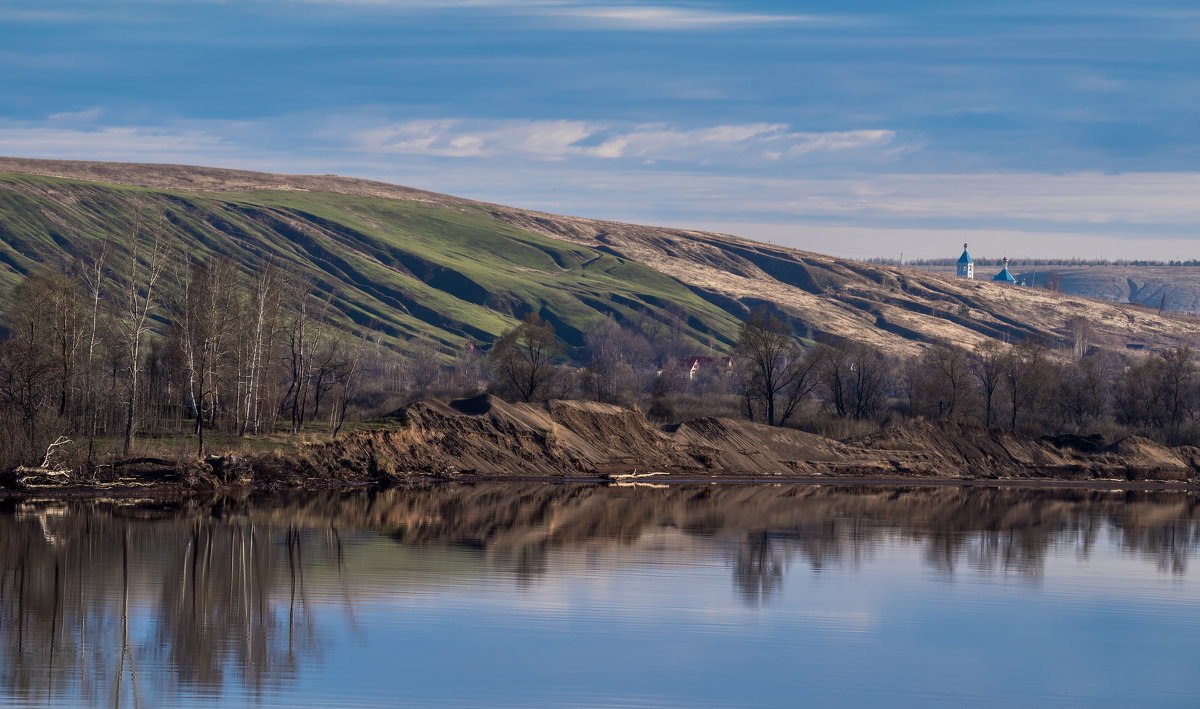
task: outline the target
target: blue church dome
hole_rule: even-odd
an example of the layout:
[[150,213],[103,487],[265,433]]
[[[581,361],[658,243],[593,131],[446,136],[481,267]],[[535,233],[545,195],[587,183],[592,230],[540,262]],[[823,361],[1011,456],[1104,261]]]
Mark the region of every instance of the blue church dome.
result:
[[962,254],[957,262],[956,273],[959,277],[970,279],[974,279],[974,262],[968,251],[968,244],[964,242]]
[[1016,279],[1011,273],[1008,268],[1008,260],[1006,257],[1003,261],[1003,268],[993,279],[992,281],[1008,283],[1016,283]]

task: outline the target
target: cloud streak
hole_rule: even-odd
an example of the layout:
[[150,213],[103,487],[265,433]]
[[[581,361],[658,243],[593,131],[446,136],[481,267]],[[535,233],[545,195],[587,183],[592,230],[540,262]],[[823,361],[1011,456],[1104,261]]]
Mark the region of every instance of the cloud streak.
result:
[[884,150],[894,144],[896,133],[881,129],[826,132],[797,132],[785,124],[754,123],[722,125],[691,129],[662,124],[613,125],[608,123],[564,120],[486,120],[446,119],[404,122],[359,130],[349,137],[356,151],[456,158],[484,158],[512,155],[533,160],[556,161],[569,158],[622,159],[651,163],[661,161],[685,163],[759,162],[801,158],[814,153]]
[[236,160],[246,151],[227,134],[254,128],[237,122],[191,122],[169,126],[98,125],[95,120],[104,113],[104,109],[97,107],[85,111],[55,114],[40,122],[0,121],[0,153],[4,156],[129,161],[190,162]]
[[665,6],[631,5],[617,5],[611,6],[594,5],[574,7],[539,8],[540,15],[577,20],[572,24],[574,29],[615,29],[657,31],[678,31],[716,29],[744,26],[763,26],[821,22],[823,18],[801,15],[785,15]]
[[[823,173],[778,178],[676,170],[638,170],[568,164],[516,164],[499,176],[490,171],[465,172],[445,163],[403,164],[403,173],[388,172],[386,158],[370,168],[383,178],[464,194],[475,198],[562,213],[702,229],[705,224],[772,223],[777,225],[856,224],[874,229],[887,228],[978,230],[1020,229],[1032,232],[1090,231],[1095,234],[1122,233],[1194,241],[1194,225],[1200,222],[1200,172],[1054,175],[1035,173],[917,174],[901,173],[847,175]],[[1136,241],[1131,241],[1127,256],[1137,256]]]
[[590,2],[575,0],[259,0],[265,2],[352,6],[403,11],[429,11],[478,10],[556,21],[565,28],[577,30],[682,31],[705,30],[754,26],[786,25],[829,22],[830,18],[813,15],[784,14],[761,12],[749,12],[712,6],[699,7],[690,5],[646,4],[632,0],[616,3]]

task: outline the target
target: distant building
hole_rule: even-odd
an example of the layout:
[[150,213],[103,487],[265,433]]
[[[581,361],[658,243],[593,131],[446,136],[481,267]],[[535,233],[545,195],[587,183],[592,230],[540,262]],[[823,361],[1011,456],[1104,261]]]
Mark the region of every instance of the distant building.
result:
[[1005,257],[1002,261],[1002,270],[992,279],[995,282],[1017,285],[1017,280],[1010,271],[1008,267],[1009,260]]
[[684,357],[677,360],[677,366],[685,375],[689,379],[694,379],[703,370],[715,370],[719,372],[723,369],[725,373],[732,371],[735,360],[731,357]]
[[968,251],[968,244],[963,243],[963,252],[957,262],[957,276],[969,279],[974,279],[974,262]]

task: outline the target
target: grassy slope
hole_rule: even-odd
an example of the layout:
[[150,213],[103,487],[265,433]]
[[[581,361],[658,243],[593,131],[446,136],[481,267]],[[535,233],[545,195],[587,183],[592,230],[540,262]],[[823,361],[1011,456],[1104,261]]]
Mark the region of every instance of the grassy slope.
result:
[[0,281],[14,282],[18,273],[107,232],[122,233],[139,202],[172,215],[175,241],[201,253],[224,253],[251,267],[269,255],[342,294],[337,303],[343,324],[371,323],[398,344],[417,334],[435,338],[450,350],[468,338],[486,341],[531,308],[556,323],[567,341],[576,344],[590,323],[607,311],[626,319],[639,312],[659,320],[674,320],[669,311],[677,307],[688,314],[687,336],[697,349],[727,347],[739,320],[760,304],[779,308],[791,319],[797,336],[830,341],[858,341],[898,355],[914,355],[936,341],[970,346],[987,339],[1018,341],[1029,337],[1070,348],[1073,321],[1082,317],[1091,323],[1093,346],[1123,353],[1131,343],[1149,350],[1200,342],[1200,320],[1028,288],[1015,288],[902,268],[871,265],[729,236],[548,214],[376,182],[326,175],[278,175],[197,166],[38,160],[0,157],[0,210]]
[[588,327],[608,312],[621,320],[644,316],[667,321],[670,309],[682,309],[688,316],[687,336],[701,349],[712,342],[721,348],[731,342],[737,327],[736,318],[703,300],[677,281],[635,262],[497,222],[471,204],[454,207],[364,196],[297,191],[217,193],[150,189],[18,174],[0,174],[0,285],[11,286],[23,275],[66,254],[76,255],[105,236],[126,234],[137,210],[163,214],[171,246],[201,258],[229,256],[249,271],[270,258],[316,283],[316,292],[333,292],[341,323],[350,328],[379,330],[398,346],[415,336],[430,337],[451,348],[469,339],[489,341],[531,309],[555,324],[568,344],[579,345]]

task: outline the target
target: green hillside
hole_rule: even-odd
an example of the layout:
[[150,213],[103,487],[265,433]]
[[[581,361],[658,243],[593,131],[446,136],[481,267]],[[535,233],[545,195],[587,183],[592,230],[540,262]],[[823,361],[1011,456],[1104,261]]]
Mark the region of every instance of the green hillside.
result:
[[[694,352],[729,349],[741,321],[757,306],[771,307],[789,318],[797,338],[831,342],[858,342],[897,356],[915,356],[935,342],[971,347],[985,340],[1016,342],[1030,337],[1070,349],[1080,319],[1090,323],[1089,345],[1114,352],[1192,345],[1198,336],[1196,319],[1035,288],[1016,288],[901,267],[863,263],[727,235],[557,215],[337,175],[285,175],[200,166],[32,159],[0,157],[0,286],[10,285],[41,263],[53,263],[108,235],[125,235],[137,214],[159,215],[175,249],[205,258],[228,256],[249,272],[270,258],[294,274],[293,282],[313,281],[316,296],[332,298],[339,325],[355,332],[375,331],[399,350],[421,336],[433,339],[449,354],[471,340],[487,343],[530,311],[552,322],[565,343],[578,347],[589,327],[607,313],[623,321],[656,322]],[[1128,277],[1129,299],[1183,309],[1172,294]],[[1112,300],[1108,292],[1087,293]]]
[[[186,253],[201,259],[230,258],[248,273],[271,259],[296,277],[314,282],[314,296],[332,297],[337,324],[358,333],[374,330],[400,349],[415,338],[431,338],[450,351],[471,341],[489,342],[529,311],[553,323],[567,345],[579,346],[588,328],[608,313],[622,321],[649,318],[669,325],[684,319],[683,337],[699,349],[727,347],[735,337],[738,321],[676,280],[643,265],[601,250],[539,235],[499,221],[476,203],[449,205],[399,199],[305,191],[195,192],[146,188],[0,172],[0,287],[7,289],[35,269],[81,253],[104,237],[123,237],[140,214],[161,225],[178,262]],[[117,254],[112,268],[121,269],[123,254]]]

